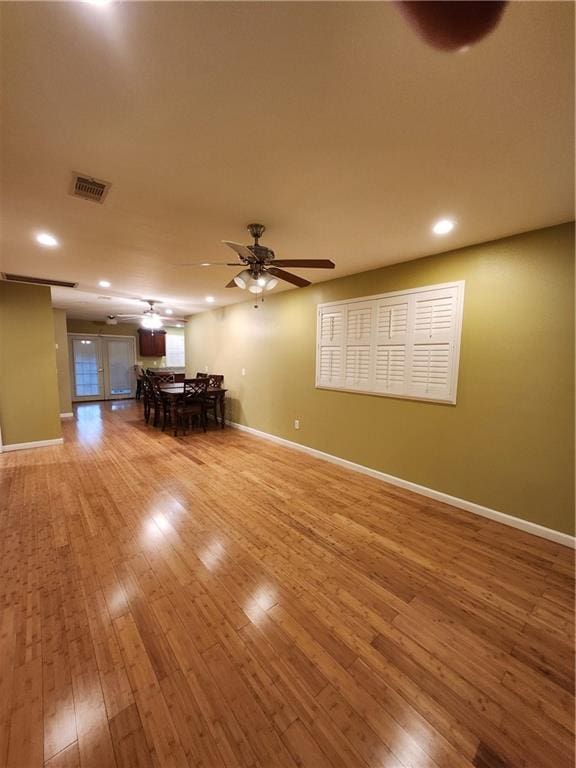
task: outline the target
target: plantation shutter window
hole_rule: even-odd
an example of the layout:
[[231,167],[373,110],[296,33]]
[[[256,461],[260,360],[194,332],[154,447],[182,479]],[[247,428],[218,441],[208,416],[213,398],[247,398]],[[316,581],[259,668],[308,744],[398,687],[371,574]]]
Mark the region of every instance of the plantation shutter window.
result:
[[421,395],[443,399],[449,399],[453,361],[454,337],[456,325],[455,321],[457,306],[457,290],[453,287],[448,286],[444,288],[420,293],[415,298],[414,325],[414,338],[409,388],[410,393],[416,396]]
[[374,388],[376,392],[384,394],[401,394],[405,391],[406,385],[409,301],[406,296],[383,299],[376,302],[375,369]]
[[370,301],[362,304],[358,303],[348,307],[346,327],[345,350],[345,373],[344,380],[345,388],[364,390],[369,387],[371,379],[371,355],[373,307]]
[[318,321],[317,379],[319,385],[331,388],[338,388],[344,384],[344,347],[345,325],[347,313],[346,306],[331,306],[324,311],[319,312]]
[[316,387],[452,403],[456,403],[456,393],[462,318],[464,286],[463,282],[427,287],[318,306],[317,366]]

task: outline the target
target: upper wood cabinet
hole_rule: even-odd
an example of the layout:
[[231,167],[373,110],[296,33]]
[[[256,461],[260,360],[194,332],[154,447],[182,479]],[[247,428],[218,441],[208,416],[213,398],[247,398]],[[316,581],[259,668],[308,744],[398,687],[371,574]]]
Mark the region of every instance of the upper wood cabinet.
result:
[[139,344],[140,357],[163,357],[166,353],[166,331],[162,330],[153,330],[138,328]]

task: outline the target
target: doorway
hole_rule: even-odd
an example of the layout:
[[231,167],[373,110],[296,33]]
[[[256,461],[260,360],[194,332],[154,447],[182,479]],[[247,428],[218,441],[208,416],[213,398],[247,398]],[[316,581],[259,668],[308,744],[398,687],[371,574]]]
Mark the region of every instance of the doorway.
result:
[[135,338],[131,336],[68,334],[69,340],[72,395],[72,401],[120,399],[132,398],[135,394],[135,375],[134,368],[136,360]]

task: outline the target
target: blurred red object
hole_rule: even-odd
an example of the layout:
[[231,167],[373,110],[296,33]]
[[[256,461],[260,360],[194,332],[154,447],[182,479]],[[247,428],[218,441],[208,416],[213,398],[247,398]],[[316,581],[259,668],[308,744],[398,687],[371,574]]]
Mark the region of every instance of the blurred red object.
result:
[[400,0],[396,3],[411,25],[423,39],[436,48],[447,51],[459,50],[480,41],[497,26],[508,0],[487,0],[483,1],[471,0]]

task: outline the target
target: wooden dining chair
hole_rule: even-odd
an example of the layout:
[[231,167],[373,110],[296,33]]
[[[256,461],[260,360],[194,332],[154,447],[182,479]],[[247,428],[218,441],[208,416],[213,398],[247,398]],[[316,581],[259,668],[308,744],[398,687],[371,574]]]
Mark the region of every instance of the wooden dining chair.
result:
[[157,380],[159,384],[163,385],[164,384],[171,384],[175,382],[175,373],[160,373],[156,372],[151,374],[155,380]]
[[142,379],[142,394],[145,422],[149,423],[151,412],[155,406],[154,394],[150,378],[146,372],[143,372]]
[[206,432],[206,390],[208,386],[208,377],[197,378],[191,379],[184,379],[183,396],[179,401],[176,408],[176,422],[174,425],[174,433],[177,437],[178,426],[181,422],[186,433],[187,432],[189,423],[193,417],[199,416],[204,432]]
[[145,372],[143,368],[136,365],[134,366],[136,378],[136,387],[135,398],[138,402],[142,398],[143,394],[144,385],[143,380],[144,375],[145,377]]
[[149,379],[153,396],[154,415],[153,426],[158,426],[158,421],[161,416],[161,430],[164,431],[167,423],[170,419],[170,412],[167,400],[164,396],[161,389],[161,383],[163,383],[160,376],[151,376]]
[[[216,426],[218,423],[218,416],[217,411],[220,400],[220,395],[212,392],[206,392],[206,410],[212,412]],[[207,374],[208,382],[208,389],[222,389],[224,378],[224,376],[219,374]]]
[[209,374],[204,372],[197,372],[196,374],[196,378],[208,378],[209,376]]

